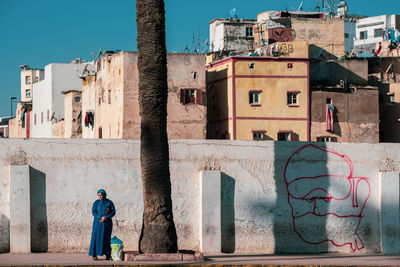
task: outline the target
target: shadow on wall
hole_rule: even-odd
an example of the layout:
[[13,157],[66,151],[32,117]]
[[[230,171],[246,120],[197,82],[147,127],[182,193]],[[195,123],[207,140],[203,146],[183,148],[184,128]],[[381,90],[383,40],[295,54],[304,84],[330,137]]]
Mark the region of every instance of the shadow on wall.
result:
[[48,252],[48,229],[47,218],[46,195],[46,174],[34,168],[30,167],[29,171],[30,173],[30,189],[31,215],[31,248],[32,252]]
[[329,175],[327,167],[327,153],[322,147],[309,144],[298,143],[299,146],[288,153],[288,149],[294,147],[292,142],[282,142],[275,142],[274,149],[275,160],[274,165],[274,177],[275,181],[277,198],[273,214],[273,231],[275,243],[275,249],[274,253],[292,253],[301,252],[319,253],[328,252],[327,216],[329,205]]
[[221,252],[226,253],[235,253],[235,213],[234,208],[235,186],[235,180],[231,177],[224,173],[221,173]]
[[0,253],[6,253],[10,252],[10,234],[9,236],[10,230],[9,232],[10,226],[10,220],[6,216],[2,215],[0,217],[0,241],[1,239]]

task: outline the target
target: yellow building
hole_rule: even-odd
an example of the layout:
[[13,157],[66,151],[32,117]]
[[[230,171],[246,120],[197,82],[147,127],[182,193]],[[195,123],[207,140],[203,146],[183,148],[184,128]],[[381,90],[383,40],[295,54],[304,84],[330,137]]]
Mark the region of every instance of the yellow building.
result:
[[208,139],[255,140],[310,141],[309,118],[309,58],[253,57],[233,56],[211,63],[207,67],[208,122]]

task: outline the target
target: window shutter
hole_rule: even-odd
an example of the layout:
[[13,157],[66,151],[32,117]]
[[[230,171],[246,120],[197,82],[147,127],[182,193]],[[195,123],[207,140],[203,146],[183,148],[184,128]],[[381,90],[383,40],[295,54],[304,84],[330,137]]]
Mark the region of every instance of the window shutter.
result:
[[180,91],[180,100],[181,104],[185,104],[185,91],[186,90],[182,89]]
[[196,104],[203,104],[202,97],[202,90],[200,89],[196,89]]

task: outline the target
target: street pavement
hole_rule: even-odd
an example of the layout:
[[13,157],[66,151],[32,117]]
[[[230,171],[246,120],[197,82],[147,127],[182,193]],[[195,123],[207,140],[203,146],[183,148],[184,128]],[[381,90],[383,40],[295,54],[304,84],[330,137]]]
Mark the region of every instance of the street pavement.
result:
[[139,262],[129,261],[131,262],[106,261],[104,257],[99,257],[99,261],[94,261],[85,253],[45,253],[15,254],[5,253],[0,255],[0,266],[36,266],[40,265],[45,266],[103,266],[138,265],[176,265],[211,266],[216,265],[220,266],[225,265],[229,266],[234,265],[243,265],[250,266],[254,265],[275,266],[400,266],[400,255],[395,256],[375,255],[342,254],[334,253],[303,255],[234,255],[230,254],[218,255],[205,255],[204,261],[200,262],[167,262],[153,261]]

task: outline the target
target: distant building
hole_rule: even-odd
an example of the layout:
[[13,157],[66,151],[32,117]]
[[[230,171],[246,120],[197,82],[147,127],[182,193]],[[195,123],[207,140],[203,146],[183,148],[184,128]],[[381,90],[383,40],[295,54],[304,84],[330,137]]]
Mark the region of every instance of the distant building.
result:
[[21,65],[20,68],[22,69],[21,74],[21,102],[25,102],[30,101],[32,100],[33,88],[33,84],[34,84],[44,79],[44,70],[42,69],[33,69],[28,66],[30,65]]
[[208,126],[208,139],[252,140],[310,141],[309,130],[309,63],[308,58],[256,57],[249,57],[233,56],[209,64],[207,68]]
[[[113,138],[140,139],[141,118],[139,112],[138,71],[137,67],[138,53],[134,52],[123,51],[116,53],[107,50],[96,63],[98,71],[95,76],[91,75],[83,79],[82,98],[82,138]],[[169,139],[206,139],[206,122],[205,73],[205,56],[196,54],[167,53],[168,69],[168,83],[167,130]]]
[[384,39],[388,39],[389,37],[384,38],[385,34],[389,34],[389,29],[393,30],[394,38],[398,38],[395,35],[395,31],[400,29],[400,15],[380,15],[382,16],[377,16],[359,19],[357,20],[356,25],[356,37],[354,41],[355,51],[357,53],[366,53],[373,54],[379,43],[384,41]]
[[355,24],[354,20],[347,18],[330,18],[328,12],[313,12],[299,11],[295,12],[277,11],[267,11],[257,15],[257,24],[254,28],[254,46],[257,51],[264,46],[279,42],[303,41],[307,41],[309,45],[309,57],[314,58],[323,58],[330,59],[343,56],[346,52],[350,53],[353,48],[353,44],[352,40],[355,35]]
[[82,85],[82,81],[78,76],[82,75],[88,67],[88,65],[95,66],[91,63],[82,63],[80,61],[75,61],[70,64],[54,63],[47,65],[44,72],[44,79],[34,84],[33,87],[32,112],[32,132],[31,136],[37,138],[52,138],[52,124],[56,122],[64,119],[64,97],[63,92],[71,90],[81,91]]
[[248,51],[253,49],[253,44],[254,38],[253,27],[256,23],[256,19],[215,19],[209,23],[210,34],[209,38],[210,46],[210,53],[224,52],[228,54],[230,52],[235,54],[240,53],[248,53]]
[[61,93],[64,94],[64,119],[52,123],[52,138],[82,138],[81,112],[82,108],[81,99],[81,91],[75,90],[70,90]]
[[9,136],[9,122],[11,118],[12,117],[0,117],[0,138],[8,138]]
[[22,102],[22,101],[17,103],[16,114],[14,118],[9,120],[9,130],[10,128],[9,135],[10,133],[9,138],[29,138],[31,137],[32,129],[32,111],[32,101],[28,101]]

